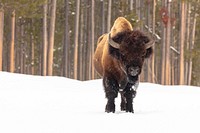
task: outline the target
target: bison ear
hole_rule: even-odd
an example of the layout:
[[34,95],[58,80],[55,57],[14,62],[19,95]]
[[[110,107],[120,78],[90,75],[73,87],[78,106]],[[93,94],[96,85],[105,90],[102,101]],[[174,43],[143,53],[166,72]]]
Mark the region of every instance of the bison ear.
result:
[[152,55],[153,51],[152,47],[151,47],[147,49],[146,50],[145,58],[148,58]]
[[113,47],[110,45],[109,46],[109,54],[113,57],[117,59],[120,59],[120,54],[119,49],[117,49]]

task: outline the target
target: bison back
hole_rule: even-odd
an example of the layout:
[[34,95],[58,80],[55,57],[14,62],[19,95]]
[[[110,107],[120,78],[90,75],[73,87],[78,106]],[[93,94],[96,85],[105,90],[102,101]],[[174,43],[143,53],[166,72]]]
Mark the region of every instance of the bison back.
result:
[[96,70],[100,76],[103,76],[103,67],[102,62],[103,58],[102,60],[103,56],[103,52],[107,44],[107,34],[102,34],[104,35],[100,36],[97,42],[97,46],[94,56],[93,60],[94,64],[94,66]]

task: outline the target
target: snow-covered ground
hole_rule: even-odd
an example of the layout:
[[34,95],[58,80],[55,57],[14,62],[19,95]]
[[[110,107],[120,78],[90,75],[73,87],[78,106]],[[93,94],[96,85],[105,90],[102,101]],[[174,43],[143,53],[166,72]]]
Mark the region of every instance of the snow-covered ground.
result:
[[147,83],[140,83],[137,95],[134,101],[134,106],[135,114],[120,111],[120,96],[116,100],[116,113],[105,113],[104,110],[106,102],[102,85],[102,80],[87,81],[83,82],[60,77],[49,77],[33,76],[0,72],[0,133],[123,133],[200,133],[200,87],[182,86],[164,86]]

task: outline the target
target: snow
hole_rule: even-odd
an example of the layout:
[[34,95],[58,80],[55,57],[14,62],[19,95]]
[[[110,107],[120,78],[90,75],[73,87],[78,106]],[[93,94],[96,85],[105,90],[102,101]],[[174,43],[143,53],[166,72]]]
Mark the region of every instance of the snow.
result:
[[46,77],[17,74],[4,72],[0,72],[0,133],[122,133],[130,132],[141,133],[200,133],[200,127],[199,125],[200,121],[200,87],[184,86],[165,86],[148,83],[140,83],[138,89],[136,98],[134,100],[134,114],[120,111],[120,96],[116,100],[116,113],[105,113],[104,110],[106,101],[102,85],[102,80],[84,81],[78,81],[61,77]]

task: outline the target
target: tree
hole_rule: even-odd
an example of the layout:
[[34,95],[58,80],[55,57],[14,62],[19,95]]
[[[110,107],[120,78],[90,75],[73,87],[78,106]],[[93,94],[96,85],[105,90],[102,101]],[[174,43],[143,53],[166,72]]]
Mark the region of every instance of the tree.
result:
[[68,0],[65,0],[65,29],[64,44],[64,48],[63,52],[64,50],[63,55],[64,53],[63,57],[64,55],[63,60],[64,64],[63,71],[63,76],[67,77],[69,76],[68,72],[69,74],[69,65],[70,67],[69,63],[70,65],[69,60],[69,48],[70,44],[69,31],[70,27],[69,29],[69,22],[68,24],[69,16],[68,18],[69,13],[69,9]]
[[56,12],[56,1],[58,0],[52,0],[51,7],[52,5],[51,10],[51,14],[50,23],[49,38],[48,53],[48,75],[51,76],[53,75],[53,61],[54,45],[54,38],[55,28]]
[[[30,56],[29,54],[30,58],[31,61],[29,67],[30,65],[30,74],[34,75],[35,73],[34,65],[35,63],[35,52],[34,47],[35,49],[34,36],[32,32],[30,35],[30,46],[31,44],[30,51]],[[33,22],[32,21],[34,20],[31,20],[30,25],[30,27],[33,27]]]
[[108,0],[108,9],[107,22],[107,32],[109,32],[111,27],[111,10],[112,4],[112,0]]
[[78,47],[79,47],[78,43],[79,35],[78,36],[79,28],[79,23],[80,9],[80,0],[77,0],[76,3],[76,13],[75,24],[75,28],[74,43],[74,79],[78,79]]
[[25,60],[24,56],[25,50],[25,43],[24,38],[25,40],[25,33],[24,35],[25,31],[24,26],[25,28],[24,19],[22,18],[18,21],[20,21],[19,30],[20,28],[19,33],[20,43],[18,47],[19,47],[20,51],[19,54],[20,52],[19,59],[19,63],[20,73],[24,74],[22,73],[26,72],[24,70],[24,64],[25,66],[24,62],[25,64],[24,58]]
[[[155,78],[155,46],[153,46],[154,53],[151,58],[151,70],[152,74],[151,75],[152,83],[153,83],[157,82],[155,80],[156,76]],[[153,7],[152,11],[153,9],[152,20],[152,33],[154,36],[155,32],[155,28],[156,20],[155,22],[156,18],[156,0],[153,0]]]
[[166,62],[165,53],[166,51],[165,52],[166,45],[165,47],[166,43],[165,44],[166,40],[166,28],[165,24],[166,26],[166,21],[164,20],[167,20],[168,16],[166,15],[167,13],[165,12],[167,12],[165,8],[164,9],[165,5],[165,0],[162,0],[162,7],[163,7],[160,12],[161,13],[162,25],[162,32],[161,37],[162,35],[162,40],[161,45],[162,43],[161,56],[161,74],[160,72],[161,76],[161,84],[165,84],[165,68],[166,64],[165,66]]
[[181,22],[180,27],[180,48],[179,46],[180,52],[180,54],[179,67],[180,65],[179,69],[180,73],[179,71],[179,84],[182,85],[184,84],[184,51],[185,35],[185,1],[181,1],[181,9],[180,7],[181,11],[180,9],[181,17],[180,24]]
[[[198,10],[198,5],[195,5],[194,12],[195,10],[194,16],[192,22],[192,27],[191,31],[192,31],[190,44],[189,49],[189,50],[192,54],[193,48],[194,50],[195,38],[195,34],[197,21],[198,12],[197,14]],[[191,55],[189,59],[188,70],[187,85],[191,85],[192,79],[192,67],[193,63]],[[199,3],[199,0],[196,1]]]
[[91,10],[92,8],[91,14],[92,12],[91,17],[91,51],[90,49],[91,53],[91,56],[90,61],[91,59],[91,64],[92,78],[93,80],[95,78],[94,75],[95,77],[94,72],[95,72],[93,64],[94,49],[94,34],[95,36],[94,28],[94,24],[95,22],[94,21],[95,17],[94,19],[95,15],[94,17],[95,6],[95,2],[96,1],[92,0],[92,6]]
[[4,13],[3,8],[0,7],[0,71],[2,71],[2,64],[3,52],[2,54],[3,50],[3,40],[4,26]]
[[15,37],[15,11],[16,10],[12,11],[11,20],[11,33],[10,48],[10,65],[9,70],[10,72],[14,72],[15,70],[15,55],[14,51]]
[[168,0],[167,3],[167,14],[168,12],[167,16],[168,15],[166,27],[166,40],[165,44],[166,42],[165,49],[165,83],[166,85],[170,85],[171,79],[170,80],[171,74],[170,76],[171,72],[170,69],[171,71],[170,65],[171,67],[170,62],[170,52],[171,36],[171,0]]
[[42,57],[42,66],[41,71],[42,69],[42,75],[45,76],[46,76],[47,70],[47,49],[48,43],[47,39],[48,41],[47,26],[47,7],[48,9],[47,0],[45,4],[44,2],[43,9],[43,15],[44,13],[43,18],[43,41],[42,54],[43,52]]

